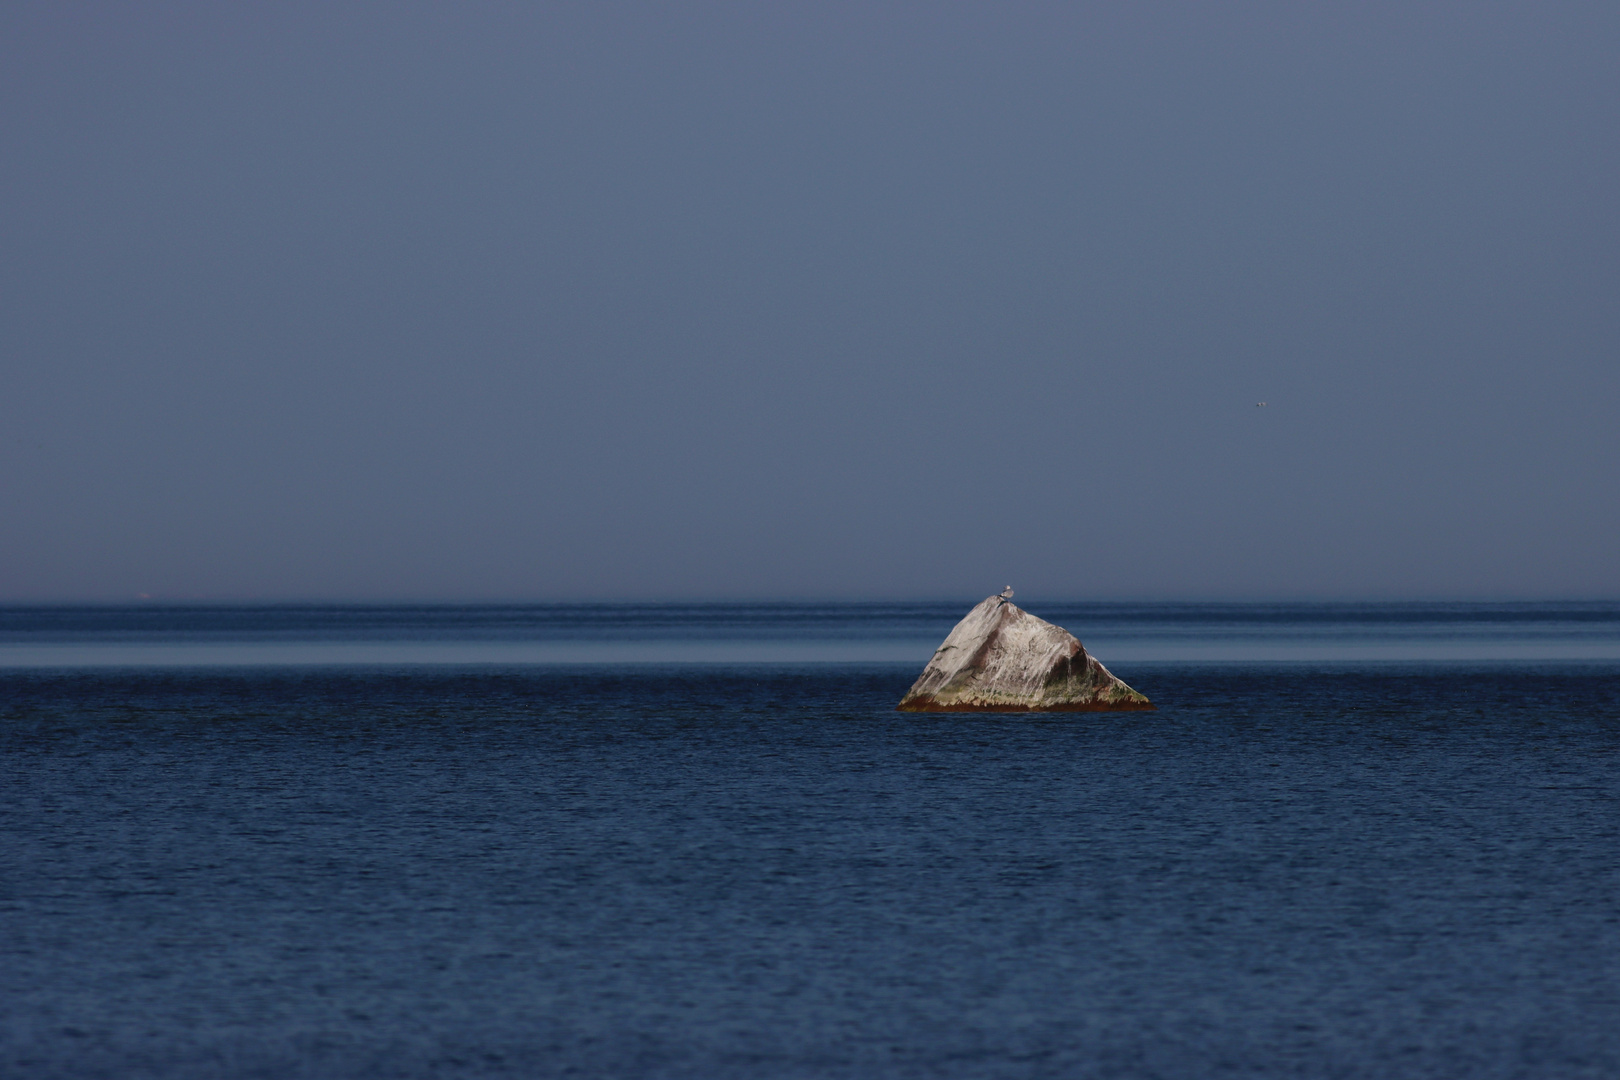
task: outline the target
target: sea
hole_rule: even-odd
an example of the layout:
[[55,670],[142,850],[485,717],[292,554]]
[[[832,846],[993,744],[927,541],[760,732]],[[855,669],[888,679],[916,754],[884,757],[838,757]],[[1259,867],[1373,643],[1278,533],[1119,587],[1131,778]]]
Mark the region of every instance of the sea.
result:
[[934,603],[0,607],[0,1076],[23,1078],[1006,1078],[1604,1078],[1620,1074],[1620,603],[1390,604],[1019,603],[1072,631],[1157,711],[1079,714],[906,714],[894,706],[973,597]]

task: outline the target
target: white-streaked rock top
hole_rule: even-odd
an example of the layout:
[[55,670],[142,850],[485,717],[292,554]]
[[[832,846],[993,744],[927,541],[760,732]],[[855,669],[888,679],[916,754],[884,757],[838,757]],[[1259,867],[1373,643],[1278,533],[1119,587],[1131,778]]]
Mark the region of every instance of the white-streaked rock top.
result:
[[1149,700],[1112,675],[1067,631],[1030,614],[998,596],[990,596],[976,606],[955,626],[897,708],[903,711],[1083,711],[1153,709]]

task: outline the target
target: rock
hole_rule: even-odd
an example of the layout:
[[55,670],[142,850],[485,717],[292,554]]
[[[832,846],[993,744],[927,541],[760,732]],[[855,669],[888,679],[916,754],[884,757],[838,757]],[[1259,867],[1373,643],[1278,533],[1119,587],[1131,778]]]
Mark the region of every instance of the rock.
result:
[[897,708],[902,711],[1070,711],[1153,710],[1149,700],[1110,673],[1066,630],[1031,615],[1001,597],[990,596],[971,610],[952,630]]

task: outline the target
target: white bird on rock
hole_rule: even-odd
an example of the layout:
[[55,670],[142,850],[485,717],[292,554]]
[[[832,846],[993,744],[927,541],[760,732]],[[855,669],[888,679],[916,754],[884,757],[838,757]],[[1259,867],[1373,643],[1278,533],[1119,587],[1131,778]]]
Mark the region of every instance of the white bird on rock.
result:
[[1004,602],[1010,601],[1015,592],[1009,584],[999,595],[1000,599]]

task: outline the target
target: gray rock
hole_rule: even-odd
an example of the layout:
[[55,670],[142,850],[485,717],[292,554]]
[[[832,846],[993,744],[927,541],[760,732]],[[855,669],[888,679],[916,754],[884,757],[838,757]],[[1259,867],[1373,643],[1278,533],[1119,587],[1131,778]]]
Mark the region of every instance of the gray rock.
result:
[[1000,597],[990,596],[975,607],[953,629],[898,706],[900,711],[1089,711],[1154,709],[1150,701],[1114,676],[1092,656],[1071,633],[1026,612]]

